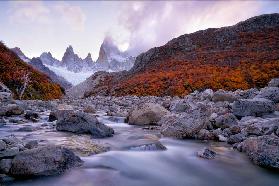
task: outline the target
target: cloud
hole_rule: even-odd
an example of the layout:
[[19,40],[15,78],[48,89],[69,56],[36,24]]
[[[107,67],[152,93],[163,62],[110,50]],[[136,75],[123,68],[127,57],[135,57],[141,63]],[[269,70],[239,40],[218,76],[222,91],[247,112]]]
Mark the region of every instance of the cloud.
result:
[[203,2],[195,1],[160,1],[154,2],[143,1],[139,2],[126,2],[122,4],[119,16],[119,23],[129,31],[129,52],[135,55],[152,47],[162,45],[171,39],[180,35],[211,27],[219,27],[231,25],[255,15],[256,15],[261,6],[260,2],[254,1],[220,1],[201,1]]
[[10,11],[9,9],[10,16],[10,20],[12,23],[19,24],[37,23],[44,24],[48,24],[52,21],[49,19],[49,15],[50,11],[42,2],[38,1],[25,1],[27,2],[21,1],[16,1],[11,3],[13,4],[12,5]]
[[74,6],[64,2],[61,2],[55,6],[55,10],[62,16],[62,20],[67,24],[71,26],[74,30],[79,31],[83,31],[85,26],[86,16],[82,10],[79,6]]
[[42,1],[13,1],[10,11],[9,9],[10,19],[11,22],[17,24],[48,24],[49,26],[56,27],[53,25],[58,25],[65,24],[69,26],[72,30],[77,31],[83,31],[85,26],[86,16],[82,10],[79,6],[72,5],[65,2],[53,2],[52,6],[48,6]]

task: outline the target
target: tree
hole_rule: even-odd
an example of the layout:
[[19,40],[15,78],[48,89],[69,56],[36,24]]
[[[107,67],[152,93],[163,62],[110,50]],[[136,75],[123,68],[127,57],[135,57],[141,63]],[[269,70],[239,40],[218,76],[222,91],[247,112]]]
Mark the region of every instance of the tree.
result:
[[22,84],[19,88],[18,91],[19,99],[21,100],[24,93],[26,89],[31,81],[29,72],[25,72],[27,73],[24,73],[23,77],[21,78]]

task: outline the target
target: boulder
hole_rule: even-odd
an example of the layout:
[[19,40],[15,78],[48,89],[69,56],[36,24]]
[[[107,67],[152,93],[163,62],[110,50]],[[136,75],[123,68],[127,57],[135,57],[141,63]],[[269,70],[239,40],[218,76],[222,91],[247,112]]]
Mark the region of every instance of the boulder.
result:
[[219,101],[223,102],[225,101],[229,102],[233,102],[237,100],[238,100],[238,98],[234,93],[225,91],[223,90],[217,90],[219,91],[214,92],[212,97],[212,101],[215,102],[221,102]]
[[148,103],[146,103],[142,105],[138,107],[137,107],[131,111],[128,117],[128,123],[132,125],[154,125],[158,124],[159,120],[164,116],[170,113],[169,112],[169,111],[165,109],[165,108],[158,104]]
[[228,138],[227,143],[232,144],[239,143],[246,139],[245,135],[241,133],[237,133],[239,134],[232,135]]
[[279,78],[275,78],[273,79],[268,83],[268,87],[279,87]]
[[202,158],[207,159],[214,159],[216,155],[216,151],[215,153],[214,151],[207,148],[202,149],[204,150],[198,151],[197,155]]
[[95,114],[96,112],[96,110],[94,109],[95,108],[89,105],[87,105],[83,110],[84,112],[89,113]]
[[11,169],[10,167],[9,175],[19,178],[26,178],[38,176],[43,176],[56,175],[60,174],[64,172],[68,169],[82,165],[82,160],[71,151],[65,148],[60,147],[56,146],[44,146],[46,147],[41,147],[23,151],[15,156],[12,162]]
[[209,117],[206,113],[206,112],[199,110],[201,109],[198,109],[194,110],[190,113],[185,113],[181,115],[169,115],[160,120],[159,124],[162,125],[161,129],[161,133],[165,136],[179,138],[179,139],[188,138],[195,138],[198,133],[201,129],[205,129],[207,125],[208,117]]
[[114,133],[113,129],[101,123],[97,120],[96,116],[86,113],[78,111],[76,112],[71,111],[73,112],[68,112],[61,115],[59,115],[58,120],[56,124],[56,129],[59,131],[65,131],[80,134],[84,133],[85,134],[92,134],[92,137],[96,138],[111,137]]
[[215,122],[213,122],[213,126],[217,128],[221,128],[223,129],[228,128],[235,125],[238,125],[238,121],[236,117],[231,113],[229,113],[222,115],[218,116],[215,120]]
[[24,111],[19,105],[15,104],[10,104],[4,105],[4,104],[0,106],[0,116],[5,116],[20,115],[24,113]]
[[275,103],[279,103],[279,87],[266,87],[262,89],[261,89],[260,93],[255,97],[258,98],[263,98],[268,99],[274,102]]
[[275,108],[274,109],[274,104],[272,101],[262,98],[256,98],[252,99],[241,99],[237,101],[234,102],[232,106],[233,112],[233,114],[239,117],[250,116],[260,116],[273,112]]
[[170,103],[170,105],[169,110],[173,112],[184,112],[191,107],[189,105],[186,101],[187,100],[178,99],[180,100],[175,100]]
[[39,118],[39,115],[38,114],[34,112],[29,111],[27,112],[26,112],[25,116],[24,114],[25,119],[30,120],[34,122],[37,122]]
[[269,136],[265,136],[255,137],[251,137],[242,142],[242,151],[245,152],[252,161],[254,163],[260,166],[268,168],[275,169],[279,170],[279,137],[273,136]]
[[8,174],[11,167],[12,160],[10,159],[4,159],[0,160],[0,173],[3,174]]
[[209,131],[205,129],[201,129],[198,133],[197,135],[197,139],[202,140],[214,140],[216,139],[216,135],[214,133]]

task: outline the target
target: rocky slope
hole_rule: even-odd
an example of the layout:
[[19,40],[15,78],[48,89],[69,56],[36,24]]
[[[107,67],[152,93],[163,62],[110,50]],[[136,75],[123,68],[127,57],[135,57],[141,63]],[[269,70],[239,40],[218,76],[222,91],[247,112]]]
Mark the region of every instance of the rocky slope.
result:
[[[103,81],[91,88],[91,92],[86,95],[96,95],[100,94],[107,95],[114,95],[118,96],[131,94],[136,95],[155,95],[159,96],[168,95],[185,95],[195,90],[210,88],[214,90],[221,89],[229,90],[246,89],[253,87],[263,87],[271,78],[279,76],[279,50],[278,46],[279,42],[279,14],[271,14],[254,17],[230,27],[216,28],[212,28],[200,31],[190,34],[186,34],[172,40],[163,46],[153,48],[137,57],[133,68],[128,72],[107,74]],[[90,78],[96,80],[96,75]]]
[[58,84],[66,90],[72,87],[71,83],[70,83],[63,78],[64,77],[59,76],[56,74],[43,64],[40,58],[32,58],[29,62],[30,65],[39,71],[45,74],[54,82]]
[[[43,64],[40,58],[33,58],[31,59],[25,56],[25,55],[21,50],[20,48],[16,47],[11,49],[17,56],[25,62],[32,66],[34,68],[42,73],[43,73],[50,77],[50,79],[54,82],[58,84],[65,89],[71,88],[72,87],[71,83],[70,83],[62,77],[61,77],[56,74]],[[42,58],[45,60],[46,64],[52,64],[57,63],[58,60],[54,59],[56,58],[52,58],[51,53],[44,53],[41,55],[41,59]]]
[[14,94],[15,98],[19,97],[21,92],[23,92],[22,99],[49,99],[60,98],[63,94],[61,87],[57,84],[51,81],[49,77],[36,70],[31,66],[23,61],[13,52],[9,49],[2,43],[0,43],[0,81],[6,85]]

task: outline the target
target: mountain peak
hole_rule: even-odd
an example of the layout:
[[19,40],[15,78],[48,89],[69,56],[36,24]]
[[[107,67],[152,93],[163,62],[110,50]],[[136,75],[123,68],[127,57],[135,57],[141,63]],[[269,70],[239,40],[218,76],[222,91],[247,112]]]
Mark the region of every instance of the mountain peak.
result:
[[21,50],[19,47],[13,47],[15,48],[11,48],[11,49],[19,58],[25,62],[29,63],[28,62],[31,60],[29,58],[25,56],[25,55]]
[[70,45],[66,48],[66,52],[70,53],[74,53],[73,47]]

